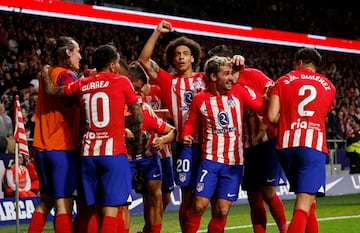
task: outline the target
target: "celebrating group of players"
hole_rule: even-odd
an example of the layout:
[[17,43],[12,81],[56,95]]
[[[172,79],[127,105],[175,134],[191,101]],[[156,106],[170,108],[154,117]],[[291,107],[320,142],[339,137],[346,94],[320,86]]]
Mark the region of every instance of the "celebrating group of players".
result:
[[[100,45],[92,55],[94,70],[88,77],[78,79],[76,75],[81,58],[79,44],[73,39],[65,36],[49,41],[47,50],[50,54],[51,66],[44,69],[40,84],[33,145],[36,149],[36,163],[40,180],[41,201],[34,212],[28,232],[41,232],[51,207],[55,207],[56,212],[54,224],[55,232],[129,232],[130,218],[127,206],[131,203],[131,188],[142,193],[144,200],[144,232],[161,232],[162,217],[175,182],[181,189],[181,204],[179,210],[179,221],[182,232],[197,232],[204,212],[211,203],[211,219],[208,225],[208,232],[223,232],[231,205],[237,199],[240,186],[247,191],[254,232],[266,232],[266,202],[280,232],[318,232],[318,227],[315,212],[315,196],[325,194],[325,166],[327,150],[326,145],[325,118],[335,98],[335,87],[327,78],[315,71],[322,57],[314,48],[300,48],[294,57],[294,70],[274,82],[259,70],[245,67],[245,58],[235,54],[224,45],[217,46],[208,53],[203,72],[193,72],[200,59],[200,44],[184,36],[175,39],[167,45],[165,53],[167,61],[177,70],[174,74],[160,68],[151,58],[157,41],[161,35],[172,31],[171,23],[163,20],[158,24],[142,50],[138,60],[128,65],[121,60],[119,53],[113,45]],[[282,202],[276,193],[276,186],[286,183],[286,179],[297,196],[294,211],[289,227],[287,223]],[[76,218],[72,221],[73,194],[76,189],[79,209]],[[168,114],[163,114],[162,108],[168,109]]]

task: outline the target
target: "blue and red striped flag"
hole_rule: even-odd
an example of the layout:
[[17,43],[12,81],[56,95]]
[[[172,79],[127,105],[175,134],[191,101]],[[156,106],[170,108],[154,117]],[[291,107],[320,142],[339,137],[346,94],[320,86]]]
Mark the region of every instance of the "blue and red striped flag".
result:
[[26,136],[26,132],[24,126],[21,108],[18,95],[16,95],[14,103],[14,115],[15,125],[14,138],[17,143],[18,143],[19,147],[18,153],[24,155],[26,160],[28,160],[30,156],[29,154],[29,150]]

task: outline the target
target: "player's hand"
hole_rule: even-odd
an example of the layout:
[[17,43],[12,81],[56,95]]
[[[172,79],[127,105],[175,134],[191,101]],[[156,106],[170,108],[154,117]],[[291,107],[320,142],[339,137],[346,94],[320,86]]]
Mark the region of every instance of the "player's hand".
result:
[[134,140],[134,135],[132,131],[130,129],[126,128],[125,127],[126,139],[133,140]]
[[161,150],[163,148],[164,144],[163,138],[159,137],[155,138],[154,138],[152,142],[152,147],[157,150]]
[[273,86],[269,86],[265,88],[265,91],[262,97],[264,102],[267,103],[269,102],[270,96],[273,88],[274,88]]
[[48,73],[49,69],[50,66],[48,65],[44,65],[42,69],[42,76],[43,78],[49,75]]
[[245,67],[245,57],[244,57],[241,55],[234,55],[232,59],[233,67],[234,71],[239,71],[240,69]]
[[157,31],[161,33],[166,33],[171,32],[172,28],[172,26],[170,22],[163,20],[157,25],[156,30]]
[[188,136],[184,136],[183,141],[184,146],[191,146],[194,138],[190,135],[186,135]]

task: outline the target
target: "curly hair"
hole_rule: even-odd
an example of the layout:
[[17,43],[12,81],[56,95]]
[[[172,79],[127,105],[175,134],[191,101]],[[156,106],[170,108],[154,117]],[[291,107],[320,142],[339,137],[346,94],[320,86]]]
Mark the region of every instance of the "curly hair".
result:
[[173,61],[175,50],[177,47],[183,45],[188,47],[189,48],[194,59],[194,61],[192,65],[193,69],[197,67],[198,66],[200,62],[200,58],[201,50],[200,44],[193,40],[184,36],[182,36],[175,39],[168,44],[165,50],[166,58],[167,62],[173,66],[174,66]]

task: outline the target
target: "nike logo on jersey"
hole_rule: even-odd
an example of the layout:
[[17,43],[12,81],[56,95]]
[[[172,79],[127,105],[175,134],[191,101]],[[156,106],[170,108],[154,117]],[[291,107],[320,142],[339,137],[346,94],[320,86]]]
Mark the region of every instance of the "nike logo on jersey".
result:
[[162,174],[158,173],[160,174],[153,174],[153,178],[156,178],[160,176]]
[[267,179],[267,183],[270,183],[275,181],[277,179],[274,178],[272,179]]

